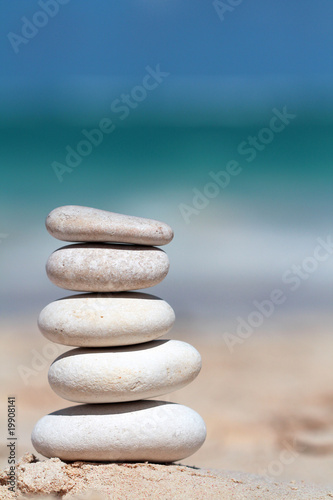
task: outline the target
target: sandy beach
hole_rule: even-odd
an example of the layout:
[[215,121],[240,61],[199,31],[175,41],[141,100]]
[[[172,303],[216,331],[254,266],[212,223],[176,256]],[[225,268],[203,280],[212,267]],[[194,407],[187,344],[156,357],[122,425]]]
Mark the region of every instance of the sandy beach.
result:
[[[280,482],[268,477],[229,471],[210,470],[176,465],[151,464],[147,463],[121,463],[101,464],[90,462],[76,462],[68,464],[56,458],[39,462],[33,455],[27,454],[18,463],[18,490],[23,498],[58,498],[65,500],[75,500],[138,499],[157,498],[183,500],[190,499],[203,500],[207,498],[214,500],[226,499],[279,500],[283,498],[297,500],[322,500],[332,498],[333,489],[297,481]],[[0,492],[2,500],[10,500],[17,497],[8,491],[4,474],[0,474]]]
[[[329,488],[333,483],[333,379],[332,362],[333,340],[329,333],[329,318],[314,318],[304,318],[302,322],[295,318],[283,319],[270,331],[255,334],[231,353],[219,333],[219,326],[212,324],[209,335],[203,335],[203,325],[189,325],[183,322],[171,332],[170,337],[185,340],[195,346],[202,355],[203,367],[197,380],[185,388],[167,396],[165,400],[184,404],[196,410],[205,420],[207,427],[207,439],[203,447],[195,454],[182,462],[182,466],[186,466],[218,471],[239,471],[261,476],[261,480],[306,482]],[[27,319],[23,322],[3,321],[1,376],[2,401],[6,402],[8,396],[15,396],[17,413],[17,459],[27,453],[34,453],[30,440],[30,433],[37,420],[47,413],[70,405],[53,393],[47,383],[47,367],[56,356],[68,349],[48,342],[39,333],[33,319]],[[8,451],[4,445],[1,452],[1,466],[6,467]],[[4,404],[1,414],[1,428],[6,429],[6,408]],[[284,332],[289,324],[289,334]],[[316,327],[320,320],[321,328]]]

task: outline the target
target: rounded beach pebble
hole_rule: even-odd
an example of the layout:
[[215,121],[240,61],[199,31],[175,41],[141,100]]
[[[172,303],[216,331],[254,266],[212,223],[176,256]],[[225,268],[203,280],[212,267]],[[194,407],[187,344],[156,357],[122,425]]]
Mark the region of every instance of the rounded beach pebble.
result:
[[206,430],[204,422],[200,416],[190,408],[176,404],[153,400],[128,403],[100,405],[80,405],[64,409],[45,416],[38,421],[32,433],[32,444],[38,452],[47,457],[57,457],[63,460],[116,461],[130,461],[171,462],[185,458],[197,451],[204,442],[206,435]]
[[67,352],[58,357],[50,367],[48,377],[51,388],[61,397],[70,401],[84,403],[109,403],[124,402],[159,396],[180,389],[195,379],[201,368],[201,357],[197,350],[185,342],[174,340],[155,340],[147,343],[132,346],[98,349],[77,348]]
[[170,242],[173,237],[173,232],[170,226],[164,223],[155,220],[119,214],[98,209],[80,206],[73,206],[63,206],[55,209],[46,217],[46,227],[49,233],[54,237],[63,241],[76,242],[106,242],[131,243],[143,245],[164,245]]
[[151,287],[162,281],[168,273],[169,267],[169,261],[166,253],[160,249],[153,247],[126,245],[96,244],[78,244],[63,247],[52,253],[46,264],[46,271],[49,278],[54,284],[62,288],[76,291],[103,292],[123,291],[141,289]]
[[41,311],[38,321],[38,326],[45,337],[54,342],[61,344],[80,347],[100,347],[129,345],[146,342],[153,340],[166,334],[173,326],[175,319],[174,311],[168,303],[153,295],[136,292],[123,292],[121,293],[97,294],[86,294],[76,295],[52,302]]

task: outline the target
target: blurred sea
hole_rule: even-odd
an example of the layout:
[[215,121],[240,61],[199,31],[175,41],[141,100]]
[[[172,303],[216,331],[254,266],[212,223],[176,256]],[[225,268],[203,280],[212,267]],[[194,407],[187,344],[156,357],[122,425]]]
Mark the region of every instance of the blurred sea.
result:
[[[64,204],[87,205],[118,212],[164,220],[175,228],[175,240],[165,249],[170,257],[171,267],[168,279],[151,291],[169,301],[179,317],[222,320],[248,314],[253,308],[253,300],[264,300],[274,288],[280,288],[283,273],[313,254],[318,237],[325,239],[332,232],[333,184],[332,159],[332,99],[327,82],[300,82],[210,81],[174,81],[150,94],[123,122],[110,111],[110,105],[123,88],[131,89],[136,82],[88,82],[69,82],[66,88],[43,86],[39,88],[2,82],[3,98],[0,106],[1,148],[1,198],[0,233],[7,236],[1,239],[1,304],[6,315],[34,313],[48,302],[68,294],[48,282],[43,268],[48,255],[62,244],[49,236],[44,227],[44,219],[50,210]],[[333,255],[309,276],[281,307],[281,311],[329,311],[332,303]],[[65,173],[60,183],[51,166],[54,161],[64,163],[67,145],[75,149],[83,138],[82,129],[93,130],[103,117],[113,118],[116,128],[70,173]],[[193,189],[203,192],[205,185],[212,180],[208,173],[223,170],[230,159],[239,162],[243,172],[231,179],[229,185],[186,223],[179,209],[180,204],[192,205]],[[239,145],[268,125],[275,107],[282,111],[284,106],[297,117],[250,161],[238,152]]]

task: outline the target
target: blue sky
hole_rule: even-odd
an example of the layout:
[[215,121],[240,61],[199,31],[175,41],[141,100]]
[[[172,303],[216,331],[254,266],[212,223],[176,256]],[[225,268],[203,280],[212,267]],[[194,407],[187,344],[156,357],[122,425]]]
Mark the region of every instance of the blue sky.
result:
[[2,2],[2,21],[0,31],[1,76],[54,82],[69,76],[80,75],[134,77],[141,74],[146,64],[159,64],[174,75],[185,76],[261,76],[265,75],[328,76],[332,74],[333,18],[333,2],[329,0],[304,0],[300,1],[280,0],[245,0],[232,11],[225,14],[225,20],[221,22],[211,1],[185,0],[137,0],[117,2],[106,0],[96,2],[71,0],[65,5],[60,6],[58,14],[47,23],[29,43],[20,46],[19,54],[15,54],[7,37],[8,32],[21,33],[23,15],[30,19],[40,8],[37,1]]

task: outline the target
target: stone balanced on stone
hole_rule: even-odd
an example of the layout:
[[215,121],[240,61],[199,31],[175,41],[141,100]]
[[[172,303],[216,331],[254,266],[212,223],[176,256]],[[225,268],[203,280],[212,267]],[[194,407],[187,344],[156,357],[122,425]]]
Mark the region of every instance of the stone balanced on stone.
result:
[[37,452],[47,457],[57,457],[63,460],[104,461],[136,461],[171,462],[185,458],[197,451],[205,440],[206,432],[204,421],[195,411],[179,404],[147,399],[171,392],[187,385],[199,374],[202,359],[196,349],[184,342],[173,340],[157,340],[171,329],[175,319],[174,311],[166,302],[153,295],[131,291],[153,286],[162,281],[168,273],[169,265],[167,254],[153,245],[165,245],[173,239],[173,231],[168,225],[154,220],[122,215],[82,206],[65,206],[53,210],[46,219],[46,228],[53,237],[70,242],[85,242],[61,247],[49,257],[46,267],[47,275],[53,283],[62,288],[89,293],[70,296],[51,303],[40,312],[38,324],[43,335],[53,342],[76,347],[60,356],[53,362],[49,370],[49,382],[53,390],[64,399],[82,404],[60,410],[43,417],[37,423],[32,434],[32,442]]

